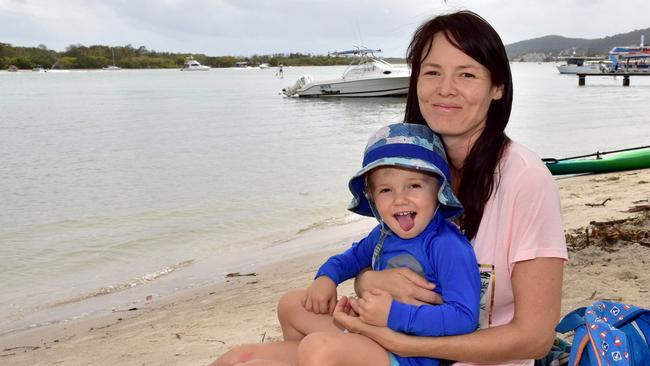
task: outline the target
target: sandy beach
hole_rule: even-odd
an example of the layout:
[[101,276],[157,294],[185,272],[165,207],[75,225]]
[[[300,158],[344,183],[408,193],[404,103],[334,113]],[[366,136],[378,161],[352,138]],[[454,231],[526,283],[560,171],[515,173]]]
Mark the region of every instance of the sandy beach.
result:
[[[132,310],[127,309],[101,317],[36,329],[0,338],[0,365],[205,365],[236,344],[279,340],[281,335],[276,319],[275,305],[280,296],[288,289],[308,286],[316,269],[333,252],[322,252],[290,260],[248,273],[227,278],[225,283],[198,289],[159,301],[148,302],[145,306]],[[650,245],[648,211],[650,196],[650,169],[634,171],[557,179],[561,194],[566,231],[570,238],[570,260],[565,269],[562,314],[576,307],[587,305],[598,299],[614,299],[650,308]],[[340,250],[362,236],[374,223],[371,219],[322,231],[305,233],[296,239],[310,244],[327,241],[341,243]],[[351,293],[351,283],[340,287],[340,294]]]

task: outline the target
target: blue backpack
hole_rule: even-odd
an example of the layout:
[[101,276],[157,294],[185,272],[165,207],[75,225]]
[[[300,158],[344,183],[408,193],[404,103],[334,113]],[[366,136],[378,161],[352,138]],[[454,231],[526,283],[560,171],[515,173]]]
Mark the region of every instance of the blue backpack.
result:
[[608,301],[598,301],[587,307],[577,309],[566,315],[556,327],[556,331],[563,333],[575,330],[568,366],[650,366],[650,310],[631,305]]

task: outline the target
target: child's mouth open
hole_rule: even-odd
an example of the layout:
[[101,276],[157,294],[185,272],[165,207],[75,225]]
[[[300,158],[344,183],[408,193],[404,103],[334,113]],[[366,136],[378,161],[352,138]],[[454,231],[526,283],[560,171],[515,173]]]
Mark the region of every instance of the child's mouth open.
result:
[[403,212],[399,212],[394,215],[399,224],[401,229],[406,232],[407,232],[413,228],[415,224],[415,220],[416,212],[410,211],[407,211]]

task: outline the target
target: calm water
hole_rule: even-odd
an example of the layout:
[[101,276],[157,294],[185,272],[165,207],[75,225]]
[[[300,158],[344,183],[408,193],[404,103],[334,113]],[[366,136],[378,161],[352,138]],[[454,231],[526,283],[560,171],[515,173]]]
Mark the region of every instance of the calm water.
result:
[[[380,126],[401,120],[404,98],[372,99],[307,100],[283,98],[277,92],[305,72],[320,80],[339,76],[344,67],[316,67],[308,68],[285,68],[285,79],[274,77],[275,70],[216,69],[195,73],[174,70],[69,72],[65,73],[0,72],[0,284],[0,333],[127,306],[152,294],[157,297],[183,289],[222,280],[226,272],[251,269],[258,264],[321,248],[293,248],[285,242],[300,232],[356,219],[345,211],[349,197],[346,180],[357,169],[367,137]],[[551,64],[513,64],[515,102],[508,133],[544,157],[559,157],[649,144],[650,128],[646,104],[650,95],[650,78],[633,77],[629,88],[621,87],[622,80],[600,77],[587,78],[587,87],[577,88],[577,76],[560,76]]]

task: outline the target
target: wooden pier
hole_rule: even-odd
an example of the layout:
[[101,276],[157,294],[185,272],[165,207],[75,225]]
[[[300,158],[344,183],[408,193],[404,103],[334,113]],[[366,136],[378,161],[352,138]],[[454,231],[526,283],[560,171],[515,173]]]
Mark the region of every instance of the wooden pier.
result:
[[626,87],[630,85],[630,76],[650,76],[650,73],[638,73],[620,72],[615,73],[577,73],[578,79],[578,86],[585,86],[586,82],[586,76],[614,76],[612,77],[622,76],[623,78],[622,86]]

